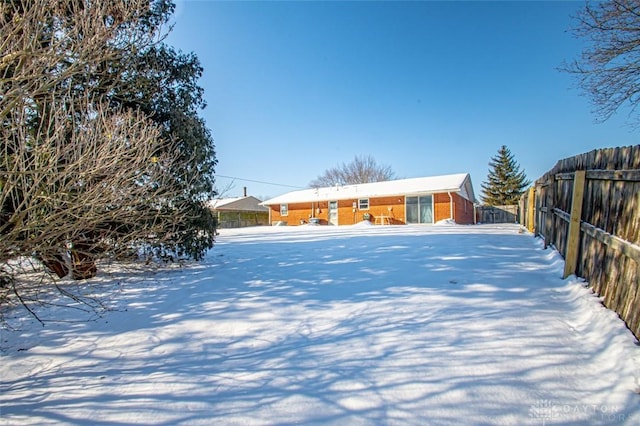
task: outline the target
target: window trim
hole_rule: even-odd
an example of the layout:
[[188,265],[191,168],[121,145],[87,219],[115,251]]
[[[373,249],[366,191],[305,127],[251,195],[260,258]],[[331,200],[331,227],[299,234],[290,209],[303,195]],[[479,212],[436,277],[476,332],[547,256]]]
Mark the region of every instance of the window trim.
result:
[[288,204],[280,204],[280,216],[288,216]]
[[[422,194],[410,195],[405,195],[405,223],[428,225],[436,223],[435,210],[435,197],[436,193],[420,193]],[[422,222],[422,216],[420,198],[424,197],[431,197],[430,207],[431,205],[431,222]],[[409,205],[408,200],[413,198],[417,199],[415,205],[417,206],[418,210],[417,222],[408,222],[408,216],[409,212],[408,205]]]
[[[358,201],[358,209],[361,210],[369,210],[370,208],[370,199],[368,198],[359,198]],[[366,207],[363,207],[362,201],[366,201]]]

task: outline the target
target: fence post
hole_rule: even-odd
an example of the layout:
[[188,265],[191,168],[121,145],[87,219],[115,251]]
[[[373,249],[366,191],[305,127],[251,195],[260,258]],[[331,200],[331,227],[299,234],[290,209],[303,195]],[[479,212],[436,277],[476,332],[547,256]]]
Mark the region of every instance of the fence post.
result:
[[580,228],[586,171],[584,170],[575,171],[574,180],[572,202],[571,207],[569,228],[567,240],[567,248],[565,256],[565,265],[563,279],[576,272],[579,247],[580,235]]
[[554,224],[555,220],[554,216],[555,200],[555,185],[556,187],[555,175],[552,174],[549,179],[546,192],[546,198],[545,202],[547,209],[545,220],[545,225],[544,246],[545,250],[549,245],[555,244],[555,228]]
[[534,232],[535,226],[535,187],[533,186],[529,188],[528,200],[527,205],[527,224],[529,232]]

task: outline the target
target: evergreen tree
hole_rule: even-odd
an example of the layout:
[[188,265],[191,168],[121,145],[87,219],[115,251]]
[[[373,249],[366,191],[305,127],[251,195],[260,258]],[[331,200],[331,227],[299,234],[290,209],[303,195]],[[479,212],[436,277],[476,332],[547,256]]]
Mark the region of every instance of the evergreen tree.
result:
[[[144,51],[135,53],[131,61],[136,67],[118,75],[122,78],[111,95],[111,103],[142,111],[162,128],[162,140],[166,141],[165,150],[173,151],[179,158],[168,172],[172,178],[172,185],[180,189],[183,195],[171,205],[189,218],[187,222],[167,224],[166,232],[174,237],[170,240],[154,246],[158,254],[183,255],[200,259],[206,250],[212,246],[215,232],[215,222],[212,212],[204,203],[215,196],[213,172],[216,164],[215,149],[212,136],[204,121],[198,114],[206,105],[203,98],[203,90],[197,83],[203,70],[196,55],[182,53],[164,44],[158,44]],[[164,19],[168,20],[169,12],[165,12]],[[159,0],[160,4],[170,2]]]
[[499,150],[497,155],[493,157],[489,163],[490,169],[488,174],[487,181],[481,184],[483,202],[487,205],[493,206],[502,205],[513,205],[518,204],[519,200],[525,189],[531,182],[527,179],[524,170],[520,172],[520,167],[514,159],[513,155],[504,144]]
[[213,170],[217,163],[213,138],[199,112],[206,107],[203,89],[197,84],[203,70],[196,54],[179,52],[161,41],[165,35],[161,31],[169,22],[175,8],[173,0],[152,0],[140,19],[131,23],[131,30],[136,36],[131,38],[131,42],[120,44],[118,57],[111,60],[105,60],[99,68],[101,72],[95,79],[89,79],[101,96],[108,99],[112,108],[141,111],[160,127],[163,144],[157,153],[177,156],[177,160],[165,171],[170,178],[162,183],[169,187],[172,194],[181,193],[163,208],[174,210],[177,217],[186,218],[180,222],[170,221],[163,222],[165,238],[160,241],[147,241],[147,246],[153,248],[156,254],[163,257],[184,256],[200,259],[206,250],[212,247],[215,233],[215,222],[212,212],[204,203],[215,196]]
[[99,297],[88,295],[83,286],[59,286],[51,273],[38,280],[15,280],[30,263],[16,260],[33,257],[60,278],[89,279],[97,273],[97,260],[134,256],[144,250],[166,259],[181,257],[201,258],[214,241],[215,221],[205,202],[215,196],[213,171],[216,163],[213,139],[199,113],[205,105],[202,88],[197,84],[203,70],[196,56],[179,52],[164,43],[164,29],[175,7],[171,0],[17,0],[0,3],[0,188],[0,304],[19,302],[37,317],[34,309],[47,305],[52,294],[44,287],[53,285],[63,296],[97,310],[105,308]]
[[[215,226],[213,215],[204,203],[215,195],[213,173],[216,162],[213,139],[199,113],[204,106],[203,89],[197,84],[203,70],[196,56],[177,51],[163,42],[163,30],[175,9],[172,0],[136,0],[101,2],[82,0],[23,0],[4,4],[0,11],[1,58],[0,71],[0,190],[0,264],[11,257],[34,254],[49,267],[59,265],[57,275],[66,275],[61,257],[70,250],[82,251],[83,261],[95,270],[94,258],[137,247],[156,249],[154,254],[170,257],[177,255],[198,259],[213,245]],[[120,162],[108,163],[115,153],[120,154]],[[107,172],[98,173],[99,167],[114,166]],[[58,259],[53,264],[46,259]]]

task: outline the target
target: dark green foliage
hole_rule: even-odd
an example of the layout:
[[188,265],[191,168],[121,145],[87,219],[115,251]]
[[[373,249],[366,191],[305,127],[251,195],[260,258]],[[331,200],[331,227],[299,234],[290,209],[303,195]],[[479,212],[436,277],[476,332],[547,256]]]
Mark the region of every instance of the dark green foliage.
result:
[[484,204],[492,206],[505,205],[513,205],[518,204],[520,197],[531,182],[527,179],[524,171],[520,171],[520,167],[507,147],[503,145],[499,150],[497,155],[493,157],[489,163],[490,169],[488,174],[487,181],[481,184],[482,192],[482,197]]
[[[163,30],[175,8],[170,0],[123,0],[103,1],[81,0],[16,0],[2,3],[0,10],[0,236],[0,305],[21,304],[40,321],[37,310],[51,302],[52,290],[64,297],[54,296],[56,305],[65,305],[64,298],[79,309],[103,311],[102,297],[90,295],[84,286],[59,286],[56,278],[90,279],[96,275],[100,259],[129,259],[142,253],[166,260],[182,258],[201,259],[214,242],[217,221],[204,203],[215,196],[214,185],[215,150],[211,134],[199,114],[205,106],[202,88],[197,84],[203,70],[195,55],[181,53],[163,43]],[[24,273],[31,270],[27,257],[46,267],[47,272],[36,280]]]
[[[14,71],[26,62],[3,61],[0,70],[0,97],[8,107],[0,112],[4,148],[0,154],[0,174],[7,173],[9,162],[15,156],[14,147],[23,147],[28,137],[28,152],[44,144],[55,144],[63,149],[73,150],[73,132],[78,132],[92,113],[87,104],[104,105],[115,114],[125,111],[141,112],[160,128],[160,137],[155,145],[153,158],[171,157],[162,175],[153,177],[141,169],[132,185],[148,187],[153,196],[131,200],[123,198],[135,212],[148,211],[148,222],[121,217],[116,220],[107,214],[101,222],[92,221],[91,227],[70,223],[59,224],[61,228],[69,229],[67,235],[52,242],[45,252],[64,252],[69,244],[77,244],[76,235],[85,236],[103,247],[108,243],[116,246],[123,241],[132,244],[131,235],[142,235],[133,244],[150,249],[163,258],[187,257],[200,259],[214,243],[215,225],[213,215],[204,203],[215,196],[214,185],[215,149],[211,133],[199,114],[204,107],[203,89],[197,84],[203,70],[195,54],[178,52],[163,42],[162,28],[166,26],[175,8],[171,0],[154,0],[138,3],[135,13],[122,17],[124,1],[102,4],[80,0],[70,0],[50,13],[42,11],[37,43],[41,46],[56,44],[61,57],[21,80],[14,79]],[[83,13],[96,5],[105,8],[104,25],[113,29],[113,38],[92,50],[86,49],[91,33],[85,39]],[[20,210],[27,190],[14,185],[11,194],[4,194],[0,207],[0,234],[5,234],[14,228],[15,217],[22,217]],[[46,2],[26,1],[13,2],[11,7],[2,10],[7,14],[2,22],[24,22],[27,11],[46,6]],[[9,101],[10,97],[29,102],[28,119],[18,123]],[[53,110],[68,111],[68,126],[61,130],[50,125]],[[50,185],[43,192],[53,199],[59,189]],[[72,176],[59,182],[60,188],[79,178]],[[34,231],[25,229],[23,240],[33,239]],[[17,124],[29,129],[20,135],[13,130]],[[55,212],[37,211],[44,220]],[[64,160],[57,160],[57,171],[65,168]],[[93,246],[85,249],[92,254],[101,255]],[[71,34],[61,44],[59,34]],[[26,164],[35,164],[35,160],[25,159]],[[4,181],[0,175],[0,191]],[[21,35],[15,31],[9,37]],[[112,212],[123,206],[113,206]],[[104,187],[109,185],[106,175]],[[30,253],[25,243],[25,254]],[[31,209],[30,220],[35,215]],[[108,240],[99,236],[109,235]]]
[[[206,105],[203,98],[203,89],[197,84],[203,70],[195,54],[179,52],[164,43],[150,40],[169,20],[175,8],[171,0],[154,0],[142,18],[135,22],[135,33],[139,35],[131,39],[132,43],[122,43],[116,56],[104,60],[97,69],[98,73],[74,83],[75,87],[85,89],[89,81],[95,93],[107,100],[114,109],[122,108],[141,111],[160,127],[163,143],[159,146],[157,155],[167,154],[176,158],[163,183],[173,198],[169,203],[164,203],[164,209],[174,209],[177,217],[183,218],[179,224],[169,220],[163,224],[165,232],[162,238],[145,242],[151,246],[156,254],[164,258],[182,257],[201,258],[206,250],[213,247],[215,228],[212,214],[204,202],[215,197],[213,172],[216,164],[214,143],[210,132],[199,113]],[[168,211],[165,217],[172,216]]]
[[[171,192],[175,193],[178,188],[181,198],[172,200],[169,206],[177,211],[176,216],[188,218],[186,222],[165,224],[166,237],[160,242],[149,242],[156,253],[164,258],[188,256],[199,260],[206,250],[214,245],[215,225],[212,214],[204,202],[215,197],[213,172],[216,163],[213,139],[204,121],[197,115],[206,105],[203,98],[203,89],[197,84],[203,70],[196,55],[182,53],[163,43],[155,43],[138,48],[134,45],[121,51],[121,57],[104,65],[110,72],[98,83],[114,107],[132,108],[143,112],[162,128],[162,139],[166,141],[165,148],[160,148],[159,155],[167,153],[178,157],[172,169],[167,171],[170,175],[169,182],[174,186]],[[158,0],[153,3],[145,18],[138,22],[140,35],[156,32],[167,23],[175,7],[172,1]]]
[[169,245],[166,241],[156,249],[161,252],[169,251],[178,256],[184,255],[198,259],[213,245],[215,230],[212,213],[203,202],[215,197],[213,175],[216,162],[212,136],[204,121],[198,115],[199,110],[205,107],[202,88],[196,84],[202,73],[202,69],[196,56],[192,54],[183,54],[166,45],[158,45],[138,54],[131,62],[137,63],[137,69],[123,75],[123,81],[116,87],[112,96],[112,103],[140,109],[161,127],[164,139],[175,143],[167,143],[167,149],[175,150],[178,157],[175,167],[169,171],[173,184],[181,189],[182,198],[173,203],[174,208],[180,209],[189,218],[189,222],[177,224],[167,223],[167,231],[172,233],[173,239]]

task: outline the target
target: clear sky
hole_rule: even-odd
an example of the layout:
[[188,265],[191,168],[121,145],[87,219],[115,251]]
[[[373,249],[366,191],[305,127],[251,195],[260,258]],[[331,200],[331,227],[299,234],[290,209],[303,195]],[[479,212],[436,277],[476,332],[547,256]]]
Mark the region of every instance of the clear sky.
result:
[[208,105],[202,114],[215,139],[218,161],[217,174],[239,179],[217,178],[217,184],[224,196],[240,196],[245,185],[249,194],[266,199],[294,189],[251,181],[257,181],[304,187],[331,166],[351,161],[355,155],[372,155],[378,163],[391,166],[399,178],[469,172],[478,198],[482,181],[486,181],[490,159],[505,144],[531,180],[537,179],[561,159],[598,148],[639,144],[640,132],[627,124],[627,110],[604,123],[596,123],[588,97],[584,97],[571,76],[556,70],[564,61],[579,57],[584,44],[571,34],[575,13],[584,6],[584,2],[533,2],[331,1],[251,2],[200,0],[178,0],[173,29],[166,42],[185,52],[195,52],[205,69],[201,82]]

